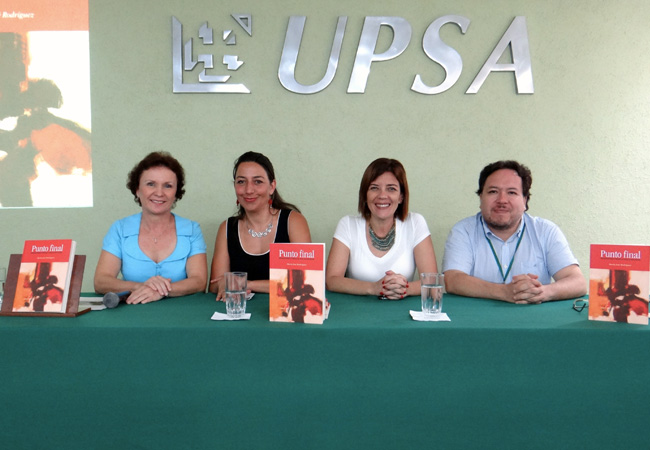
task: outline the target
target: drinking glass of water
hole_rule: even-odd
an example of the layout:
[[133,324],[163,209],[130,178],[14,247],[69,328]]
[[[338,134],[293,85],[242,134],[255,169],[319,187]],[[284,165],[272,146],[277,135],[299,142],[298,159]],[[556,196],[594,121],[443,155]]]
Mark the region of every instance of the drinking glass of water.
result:
[[225,298],[227,315],[234,318],[240,318],[245,313],[246,307],[247,285],[247,272],[225,272]]
[[443,296],[445,288],[444,283],[444,275],[441,273],[420,273],[421,289],[421,297],[422,311],[426,314],[438,314],[442,312],[442,306]]

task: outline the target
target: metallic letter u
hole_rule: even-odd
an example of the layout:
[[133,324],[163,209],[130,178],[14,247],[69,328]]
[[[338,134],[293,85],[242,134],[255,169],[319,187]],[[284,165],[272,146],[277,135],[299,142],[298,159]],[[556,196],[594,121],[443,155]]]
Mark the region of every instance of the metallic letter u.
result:
[[335,36],[332,45],[327,70],[325,75],[318,83],[311,85],[304,85],[297,82],[295,78],[295,69],[304,29],[306,18],[305,16],[291,16],[289,21],[280,63],[278,72],[278,76],[281,84],[289,91],[300,94],[311,94],[319,92],[326,88],[332,81],[336,73],[338,65],[347,20],[347,16],[339,16]]

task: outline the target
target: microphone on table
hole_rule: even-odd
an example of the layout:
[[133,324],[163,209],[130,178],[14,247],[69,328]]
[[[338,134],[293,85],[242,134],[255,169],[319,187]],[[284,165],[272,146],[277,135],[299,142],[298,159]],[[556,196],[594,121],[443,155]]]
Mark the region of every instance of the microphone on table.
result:
[[130,291],[124,291],[118,293],[110,292],[106,293],[103,297],[102,301],[105,307],[111,309],[117,307],[120,302],[124,302],[128,298],[131,293]]

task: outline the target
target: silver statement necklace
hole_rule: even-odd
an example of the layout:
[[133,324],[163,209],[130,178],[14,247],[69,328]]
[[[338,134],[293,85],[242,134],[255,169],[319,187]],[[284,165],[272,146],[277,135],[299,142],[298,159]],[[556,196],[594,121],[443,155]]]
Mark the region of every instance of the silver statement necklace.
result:
[[391,249],[394,244],[395,238],[395,223],[393,223],[392,227],[386,236],[382,238],[378,237],[375,233],[370,224],[369,225],[369,232],[371,240],[373,247],[380,251],[387,251]]
[[257,232],[253,230],[249,225],[248,229],[248,232],[252,237],[257,238],[261,238],[267,236],[271,231],[273,227],[273,220],[270,221],[272,222],[270,222],[265,230],[261,232]]

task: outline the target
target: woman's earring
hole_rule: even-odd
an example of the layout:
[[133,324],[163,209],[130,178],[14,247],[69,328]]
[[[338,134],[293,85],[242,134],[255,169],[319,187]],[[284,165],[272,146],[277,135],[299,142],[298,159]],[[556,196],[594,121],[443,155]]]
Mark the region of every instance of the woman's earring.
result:
[[238,199],[236,200],[236,204],[238,207],[240,203]]

